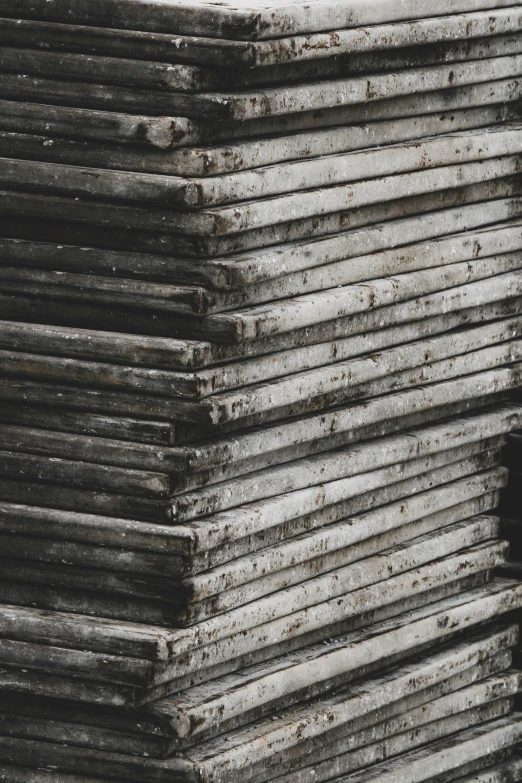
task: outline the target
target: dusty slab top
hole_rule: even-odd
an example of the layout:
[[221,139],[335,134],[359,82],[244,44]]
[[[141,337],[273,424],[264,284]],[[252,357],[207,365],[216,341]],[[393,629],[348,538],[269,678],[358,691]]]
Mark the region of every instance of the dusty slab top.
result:
[[[240,40],[258,40],[293,34],[332,30],[454,13],[459,13],[491,8],[491,0],[443,0],[421,3],[415,0],[288,0],[281,5],[273,0],[235,1],[231,3],[208,0],[30,0],[5,0],[2,9],[4,15],[81,24],[94,24],[104,26]],[[517,5],[513,0],[495,0],[495,8]]]

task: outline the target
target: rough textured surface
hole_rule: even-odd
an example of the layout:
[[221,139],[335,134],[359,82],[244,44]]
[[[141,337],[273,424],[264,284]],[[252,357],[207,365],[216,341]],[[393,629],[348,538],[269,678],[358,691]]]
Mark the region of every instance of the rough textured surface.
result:
[[519,628],[522,581],[506,539],[518,528],[517,435],[522,427],[522,384],[521,5],[513,0],[445,0],[420,4],[405,0],[290,0],[287,4],[177,0],[3,0],[0,25],[0,783],[271,783],[517,783],[522,779]]

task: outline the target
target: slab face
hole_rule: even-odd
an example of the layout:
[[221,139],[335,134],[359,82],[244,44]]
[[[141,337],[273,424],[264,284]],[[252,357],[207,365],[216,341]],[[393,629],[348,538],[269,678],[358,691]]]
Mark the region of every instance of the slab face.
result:
[[[7,0],[3,11],[7,16],[18,15],[27,18],[39,18],[56,21],[70,21],[72,11],[76,22],[103,26],[150,30],[162,32],[248,40],[321,30],[329,30],[429,16],[433,14],[432,8],[420,9],[416,3],[405,3],[394,0],[376,0],[364,3],[315,0],[311,2],[286,2],[283,6],[259,2],[211,3],[204,0],[188,2],[172,0],[128,0],[124,3],[113,0],[97,3],[86,0],[77,0],[73,6],[63,0],[53,0],[51,6],[41,0],[26,3],[19,0]],[[437,14],[475,11],[490,7],[489,0],[445,0],[437,5]],[[496,7],[510,6],[509,0],[498,0]]]

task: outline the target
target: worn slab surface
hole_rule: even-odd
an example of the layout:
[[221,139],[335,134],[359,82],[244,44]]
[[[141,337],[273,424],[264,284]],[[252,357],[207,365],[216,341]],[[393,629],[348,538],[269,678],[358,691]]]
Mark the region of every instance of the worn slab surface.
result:
[[[40,0],[27,3],[20,0],[6,0],[3,11],[6,16],[69,22],[72,9],[76,23],[133,29],[243,40],[252,40],[278,37],[285,34],[353,27],[405,19],[417,19],[432,15],[433,8],[420,9],[413,3],[404,4],[393,0],[385,0],[362,8],[356,3],[316,0],[307,6],[300,0],[295,0],[282,7],[275,6],[268,2],[257,2],[249,5],[239,0],[235,4],[219,7],[205,0],[155,2],[143,4],[135,1],[107,0],[94,6],[86,0],[76,0],[73,10],[65,0],[54,0],[51,6]],[[489,0],[443,0],[436,9],[441,13],[469,12],[491,7]],[[509,0],[498,0],[496,7],[510,6]]]

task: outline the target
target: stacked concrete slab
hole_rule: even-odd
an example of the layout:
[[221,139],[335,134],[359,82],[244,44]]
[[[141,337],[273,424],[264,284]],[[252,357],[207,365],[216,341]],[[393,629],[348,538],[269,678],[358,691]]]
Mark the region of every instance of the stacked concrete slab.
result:
[[500,458],[508,433],[522,427],[522,404],[511,399],[522,378],[522,212],[519,110],[522,67],[521,4],[488,0],[443,0],[436,5],[386,0],[247,5],[165,0],[2,0],[0,65],[0,368],[0,536],[0,779],[6,783],[89,783],[100,781],[235,783],[247,775],[255,782],[514,783],[522,779],[522,714],[513,711],[522,676],[512,666],[522,585],[503,570],[509,554],[495,510],[508,476]]

